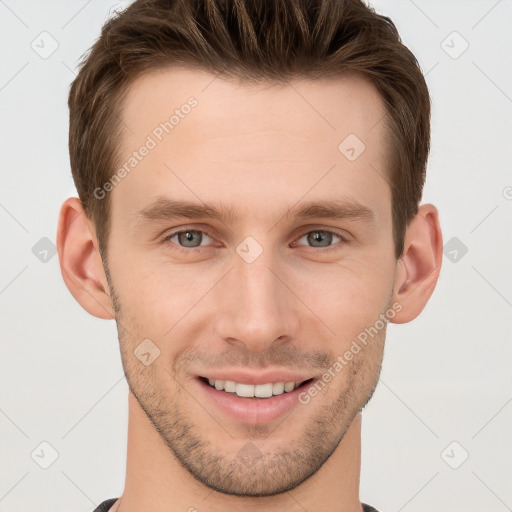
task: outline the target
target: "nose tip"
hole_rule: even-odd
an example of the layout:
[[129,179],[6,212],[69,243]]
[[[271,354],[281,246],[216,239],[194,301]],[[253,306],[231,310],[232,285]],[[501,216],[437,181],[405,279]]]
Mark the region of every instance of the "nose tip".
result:
[[263,354],[268,352],[270,347],[287,338],[286,336],[281,335],[273,340],[269,338],[265,340],[262,334],[251,333],[245,332],[242,338],[229,337],[224,340],[231,345],[240,347],[245,350],[249,350],[253,353]]
[[248,263],[242,258],[238,258],[234,268],[225,279],[218,296],[221,304],[223,313],[219,315],[217,326],[220,338],[231,344],[245,345],[246,349],[256,352],[266,352],[274,343],[281,343],[293,336],[293,332],[297,327],[297,318],[293,310],[289,292],[280,279],[276,277],[275,272],[272,268],[278,264],[274,261],[270,261],[272,255],[264,251],[254,262]]

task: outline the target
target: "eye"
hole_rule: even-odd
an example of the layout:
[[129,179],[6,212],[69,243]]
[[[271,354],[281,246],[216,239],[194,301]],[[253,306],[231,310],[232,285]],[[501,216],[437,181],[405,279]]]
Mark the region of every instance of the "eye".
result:
[[[207,246],[213,239],[208,233],[202,230],[190,229],[183,229],[171,233],[165,236],[162,241],[165,243],[174,245],[178,249],[188,252],[187,249],[198,249],[196,248]],[[308,244],[312,244],[311,249],[320,249],[322,253],[334,250],[347,243],[350,243],[348,239],[337,233],[329,230],[324,230],[319,229],[308,231],[299,239],[291,244],[293,247],[303,244],[298,243],[305,238]],[[339,242],[335,243],[337,238]],[[206,244],[201,243],[206,241]]]
[[[303,239],[306,239],[307,243],[313,244],[313,249],[319,248],[324,252],[338,248],[335,245],[342,245],[349,242],[348,240],[339,234],[332,231],[326,230],[313,230],[304,234],[298,241],[293,243],[294,246]],[[339,244],[332,245],[333,237],[340,240]],[[326,247],[326,249],[322,248]]]
[[[206,238],[212,240],[210,236],[206,232],[199,230],[185,229],[187,230],[176,231],[167,235],[163,240],[165,242],[174,244],[180,247],[185,249],[189,248],[196,248],[201,246],[201,242]],[[171,241],[176,238],[176,242]]]

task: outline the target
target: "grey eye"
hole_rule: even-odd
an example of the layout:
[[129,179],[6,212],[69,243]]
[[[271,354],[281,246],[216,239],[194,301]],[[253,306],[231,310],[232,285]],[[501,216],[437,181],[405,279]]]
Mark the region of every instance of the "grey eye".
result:
[[206,236],[206,239],[210,238],[207,234],[202,231],[198,230],[185,230],[173,233],[165,238],[170,242],[175,238],[177,238],[177,244],[185,248],[193,248],[200,247]]
[[340,236],[332,232],[324,230],[315,230],[311,231],[299,239],[299,241],[305,238],[308,244],[312,244],[312,247],[329,247],[333,242],[333,236],[341,240],[343,239]]

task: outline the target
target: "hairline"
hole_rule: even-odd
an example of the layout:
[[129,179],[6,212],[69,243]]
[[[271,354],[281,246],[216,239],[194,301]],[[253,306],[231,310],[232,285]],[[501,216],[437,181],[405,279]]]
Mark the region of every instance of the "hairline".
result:
[[[348,77],[357,77],[364,80],[372,86],[381,102],[385,113],[383,117],[377,124],[383,123],[383,138],[385,149],[382,156],[386,177],[381,177],[389,184],[391,193],[392,231],[393,245],[397,259],[395,239],[396,224],[393,213],[395,209],[395,189],[392,169],[397,164],[400,157],[399,150],[400,142],[395,133],[394,126],[396,122],[390,113],[386,100],[368,72],[350,68],[339,70],[322,75],[319,71],[315,69],[298,74],[290,74],[277,77],[251,73],[244,75],[242,71],[237,68],[218,72],[202,64],[191,62],[169,62],[166,66],[156,62],[151,66],[140,68],[126,80],[120,83],[116,91],[112,96],[110,105],[111,119],[116,118],[113,122],[111,135],[106,143],[112,159],[111,166],[105,179],[110,179],[122,162],[122,139],[127,133],[123,125],[127,126],[122,120],[123,111],[134,87],[148,76],[155,74],[181,70],[206,73],[242,86],[263,86],[267,87],[286,86],[291,80],[302,80],[334,82]],[[106,263],[108,256],[108,241],[110,237],[112,218],[112,191],[103,198],[105,211],[104,229],[99,231],[102,236],[98,237],[98,243],[102,260]],[[95,225],[97,232],[98,228],[95,223],[95,219],[91,219]]]

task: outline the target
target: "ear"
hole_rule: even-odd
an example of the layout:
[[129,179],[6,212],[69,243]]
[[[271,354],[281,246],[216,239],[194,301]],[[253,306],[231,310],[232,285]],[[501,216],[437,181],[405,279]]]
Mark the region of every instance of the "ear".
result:
[[403,308],[389,321],[395,323],[406,323],[417,317],[424,308],[432,294],[437,282],[441,268],[443,243],[437,208],[431,204],[426,204],[420,206],[417,214],[408,226],[405,237],[403,255],[398,259],[392,303],[398,302]]
[[62,205],[59,216],[57,238],[57,247],[61,272],[63,278],[72,295],[83,308],[92,315],[104,319],[112,319],[116,317],[110,301],[110,291],[104,270],[100,254],[95,231],[93,224],[87,216],[78,197],[70,197]]

